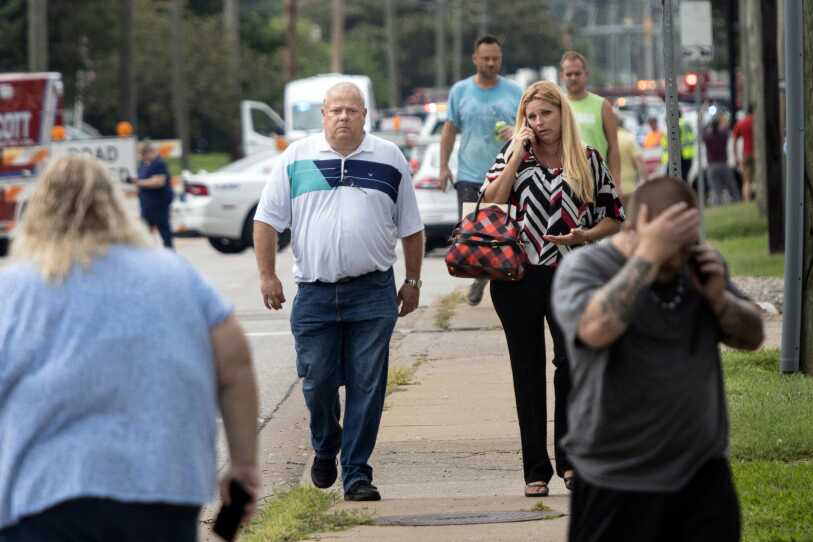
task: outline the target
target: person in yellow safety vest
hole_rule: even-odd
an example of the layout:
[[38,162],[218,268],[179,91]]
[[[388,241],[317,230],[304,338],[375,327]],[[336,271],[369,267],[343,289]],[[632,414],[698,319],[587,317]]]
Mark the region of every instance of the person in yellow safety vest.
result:
[[[688,177],[694,155],[695,139],[695,134],[690,124],[684,119],[679,110],[679,129],[681,149],[681,176],[684,180],[688,180]],[[668,151],[667,135],[664,133],[661,139],[662,153],[662,163],[667,164],[669,160]]]

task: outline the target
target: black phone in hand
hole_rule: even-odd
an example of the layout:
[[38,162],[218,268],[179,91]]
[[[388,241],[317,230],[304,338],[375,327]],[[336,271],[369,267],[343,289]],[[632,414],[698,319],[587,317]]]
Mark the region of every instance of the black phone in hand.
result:
[[698,280],[701,284],[705,284],[708,282],[709,276],[707,273],[701,270],[701,265],[697,258],[693,256],[691,262],[694,272],[697,276]]
[[245,488],[235,480],[231,480],[229,487],[229,493],[231,502],[229,506],[222,506],[219,512],[212,530],[225,540],[230,542],[234,539],[240,525],[240,521],[243,516],[245,505],[250,501],[251,496]]
[[[532,151],[532,143],[530,139],[524,142],[524,147],[527,153]],[[525,126],[532,130],[526,118],[525,122]]]

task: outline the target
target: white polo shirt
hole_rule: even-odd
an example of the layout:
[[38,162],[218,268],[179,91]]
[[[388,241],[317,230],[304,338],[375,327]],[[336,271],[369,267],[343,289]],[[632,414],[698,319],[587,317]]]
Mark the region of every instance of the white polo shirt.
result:
[[294,142],[287,148],[274,168],[264,189],[254,219],[268,224],[278,231],[291,228],[291,244],[294,257],[293,273],[296,283],[318,281],[333,282],[346,277],[353,277],[377,270],[386,271],[396,262],[396,240],[423,230],[408,164],[398,147],[389,141],[367,134],[357,149],[346,158],[331,148],[323,132]]

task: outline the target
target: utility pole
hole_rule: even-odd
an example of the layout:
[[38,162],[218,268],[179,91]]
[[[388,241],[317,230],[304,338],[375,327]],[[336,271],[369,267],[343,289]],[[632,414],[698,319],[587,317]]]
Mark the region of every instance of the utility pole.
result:
[[182,142],[182,167],[187,170],[190,150],[188,112],[186,96],[186,86],[184,68],[184,56],[183,51],[184,43],[182,30],[183,14],[183,0],[171,0],[171,19],[172,23],[171,40],[171,78],[173,115],[177,133]]
[[454,0],[453,15],[453,48],[452,71],[452,81],[456,82],[461,79],[462,69],[462,49],[463,45],[462,28],[462,19],[463,15],[462,4],[462,0]]
[[446,24],[445,20],[446,4],[445,0],[436,0],[436,30],[435,34],[436,42],[435,52],[436,56],[436,76],[435,87],[446,87],[446,43],[445,28]]
[[284,8],[285,24],[287,40],[287,45],[284,58],[284,70],[285,76],[288,81],[295,80],[297,68],[296,31],[296,0],[284,0]]
[[727,39],[728,61],[729,85],[731,114],[729,119],[732,130],[736,120],[736,116],[737,108],[736,104],[737,100],[736,69],[737,63],[737,48],[736,44],[737,36],[735,30],[735,24],[738,15],[737,11],[737,0],[726,0],[726,29]]
[[787,215],[785,257],[784,306],[780,366],[781,372],[797,372],[800,367],[800,353],[801,309],[803,278],[803,237],[804,193],[804,164],[803,147],[805,134],[804,129],[803,32],[803,14],[801,2],[786,0],[784,12],[785,25],[784,32],[784,66],[786,97],[787,139],[787,188],[786,209]]
[[47,0],[28,0],[28,64],[29,70],[33,72],[42,71],[47,71],[48,67],[48,38],[47,15]]
[[762,104],[764,124],[764,131],[762,139],[762,152],[765,176],[768,219],[769,249],[772,254],[784,251],[784,208],[782,174],[782,135],[780,130],[779,91],[779,80],[777,52],[777,0],[762,0],[759,4],[761,12],[762,38],[762,61],[763,93]]
[[385,0],[385,28],[388,43],[387,52],[389,81],[390,95],[390,107],[396,107],[401,104],[400,79],[398,56],[398,43],[393,2],[393,0]]
[[655,79],[654,60],[654,37],[651,0],[643,0],[644,15],[643,22],[645,30],[644,39],[644,58],[645,79],[650,80]]
[[240,42],[239,33],[240,11],[240,0],[223,0],[224,41],[227,53],[227,64],[226,75],[227,96],[225,130],[227,149],[232,159],[237,159],[242,155],[240,140],[239,109],[240,93]]
[[343,0],[332,0],[333,13],[332,44],[332,50],[331,71],[335,73],[343,73],[343,45],[344,23],[344,17]]
[[663,16],[662,16],[664,51],[664,64],[665,92],[667,115],[667,140],[669,161],[667,173],[673,177],[681,178],[680,157],[679,120],[677,98],[676,79],[674,65],[674,49],[672,0],[661,0]]
[[488,0],[480,0],[481,8],[481,17],[479,27],[479,35],[482,36],[488,33],[488,19],[489,21],[488,12]]
[[136,128],[136,92],[135,75],[133,67],[133,27],[132,23],[134,14],[133,0],[121,0],[120,9],[121,40],[120,57],[120,99],[119,120],[129,122],[133,129],[133,133],[137,133]]
[[[811,278],[811,269],[813,269],[813,189],[813,120],[813,108],[806,106],[804,110],[804,119],[803,130],[806,135],[803,140],[804,167],[802,178],[805,184],[804,195],[804,201],[803,240],[802,264],[805,271],[802,287],[802,301],[800,358],[802,370],[809,374],[813,374],[813,278]],[[813,32],[803,32],[803,96],[813,96]],[[813,23],[813,0],[803,0],[802,28],[810,28]]]

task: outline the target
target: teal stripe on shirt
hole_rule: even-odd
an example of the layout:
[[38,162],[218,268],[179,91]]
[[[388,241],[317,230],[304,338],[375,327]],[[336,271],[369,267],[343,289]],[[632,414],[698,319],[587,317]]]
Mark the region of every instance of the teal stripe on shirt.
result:
[[313,160],[298,160],[287,166],[287,172],[291,187],[291,199],[310,192],[325,190],[335,190],[330,185],[316,164]]

